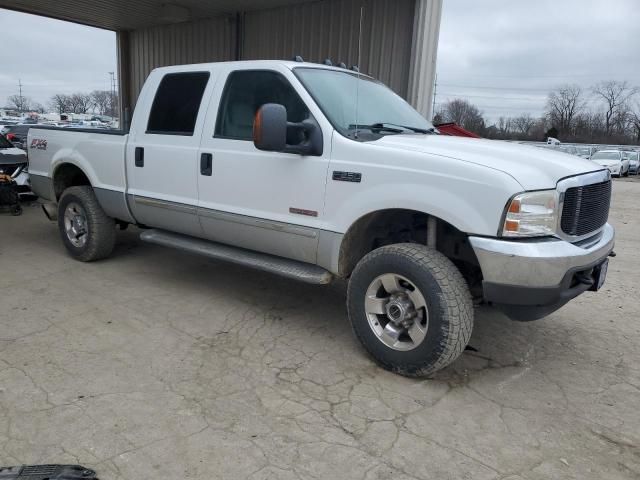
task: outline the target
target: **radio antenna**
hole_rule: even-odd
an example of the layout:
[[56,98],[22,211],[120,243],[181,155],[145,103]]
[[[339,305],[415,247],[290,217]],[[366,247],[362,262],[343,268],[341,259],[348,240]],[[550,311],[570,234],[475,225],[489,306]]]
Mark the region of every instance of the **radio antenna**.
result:
[[363,21],[364,7],[362,4],[360,10],[359,29],[358,42],[357,75],[356,95],[355,116],[355,138],[358,139],[358,132],[359,128],[358,122],[359,118],[359,93],[361,77],[361,50]]

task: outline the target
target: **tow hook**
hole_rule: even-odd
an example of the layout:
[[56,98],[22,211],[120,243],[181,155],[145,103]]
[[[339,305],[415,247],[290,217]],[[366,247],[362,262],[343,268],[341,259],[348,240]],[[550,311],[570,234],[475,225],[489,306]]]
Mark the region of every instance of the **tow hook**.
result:
[[56,221],[57,219],[57,207],[55,204],[51,203],[43,203],[42,206],[43,211],[47,218],[51,221]]
[[617,256],[616,252],[614,251],[612,251],[608,254],[610,255],[608,256],[613,258]]

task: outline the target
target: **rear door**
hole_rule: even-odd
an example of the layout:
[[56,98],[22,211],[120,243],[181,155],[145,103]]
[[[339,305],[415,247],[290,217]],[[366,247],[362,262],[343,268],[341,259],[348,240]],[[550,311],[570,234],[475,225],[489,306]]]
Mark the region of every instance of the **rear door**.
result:
[[198,188],[198,151],[202,128],[210,95],[213,87],[212,71],[195,71],[166,73],[156,72],[150,76],[137,107],[138,113],[135,117],[126,152],[129,204],[137,221],[148,226],[165,229],[195,236],[202,236],[202,230],[197,216]]
[[[259,151],[253,144],[252,132],[254,117],[258,109],[267,102],[286,106],[289,122],[299,122],[308,118],[317,121],[322,129],[323,116],[305,90],[294,88],[296,79],[291,71],[285,68],[262,69],[236,68],[229,66],[226,75],[221,74],[204,129],[200,153],[201,163],[198,178],[200,196],[199,211],[204,233],[208,239],[312,263],[316,261],[319,233],[323,226],[324,197],[330,152],[330,134],[325,133],[323,154],[319,156],[305,156],[291,153]],[[296,144],[295,132],[290,132],[287,144]]]

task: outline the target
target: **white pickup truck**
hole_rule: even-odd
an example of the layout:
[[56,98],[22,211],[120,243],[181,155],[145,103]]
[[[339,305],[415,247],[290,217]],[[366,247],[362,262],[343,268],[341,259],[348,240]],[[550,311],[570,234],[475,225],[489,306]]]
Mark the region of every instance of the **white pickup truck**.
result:
[[442,136],[400,97],[376,80],[351,70],[300,62],[250,61],[166,67],[154,70],[143,85],[129,133],[32,127],[28,141],[32,188],[51,203],[44,208],[51,220],[57,218],[62,240],[72,256],[84,262],[108,257],[114,245],[117,226],[136,225],[143,227],[142,240],[265,270],[311,283],[324,284],[336,278],[348,279],[348,313],[354,332],[373,358],[386,369],[410,376],[426,376],[449,364],[464,351],[472,332],[475,299],[497,306],[514,319],[533,320],[551,313],[582,292],[599,289],[605,279],[608,256],[613,255],[614,229],[607,223],[612,188],[609,171],[592,162],[566,154],[502,142]]

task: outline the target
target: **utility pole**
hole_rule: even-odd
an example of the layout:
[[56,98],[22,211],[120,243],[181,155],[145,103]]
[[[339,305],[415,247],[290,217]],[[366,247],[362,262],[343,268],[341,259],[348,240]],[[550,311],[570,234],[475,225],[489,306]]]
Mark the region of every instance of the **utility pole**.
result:
[[19,112],[21,116],[23,112],[24,103],[22,93],[22,86],[21,79],[19,79]]
[[436,114],[435,105],[436,107],[437,88],[437,73],[435,74],[434,89],[433,97],[432,114],[432,120],[435,116]]
[[110,107],[109,112],[111,117],[113,118],[114,116],[114,112],[115,90],[115,73],[113,72],[109,72],[111,78],[110,79]]

